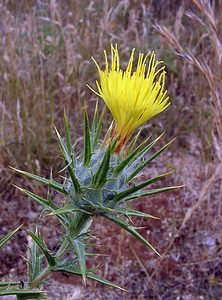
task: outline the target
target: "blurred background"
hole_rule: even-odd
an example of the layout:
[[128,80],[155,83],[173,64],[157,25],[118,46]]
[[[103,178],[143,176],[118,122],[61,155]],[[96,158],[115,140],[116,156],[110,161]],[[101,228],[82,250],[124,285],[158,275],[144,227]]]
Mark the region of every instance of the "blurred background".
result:
[[[63,112],[65,108],[71,125],[73,141],[82,144],[82,110],[85,100],[91,117],[97,97],[86,87],[86,83],[93,87],[98,76],[96,68],[91,59],[91,55],[102,65],[104,61],[103,49],[109,51],[111,43],[118,43],[122,66],[126,65],[133,47],[138,52],[147,53],[154,50],[159,60],[163,60],[167,71],[167,88],[172,104],[165,112],[151,120],[142,130],[141,139],[151,134],[154,138],[165,130],[165,135],[158,147],[177,136],[175,141],[165,153],[142,174],[144,178],[175,169],[174,175],[161,185],[185,184],[185,188],[160,196],[138,200],[135,206],[145,212],[159,216],[160,220],[144,221],[139,225],[144,228],[140,231],[164,257],[163,261],[148,249],[112,225],[99,218],[94,227],[95,235],[99,237],[96,248],[108,256],[91,259],[88,266],[100,264],[99,270],[100,274],[126,288],[128,293],[118,291],[89,282],[84,289],[80,279],[73,277],[55,276],[48,287],[52,299],[175,299],[179,300],[208,299],[222,299],[222,212],[221,208],[222,186],[222,0],[142,0],[138,1],[72,0],[0,0],[0,234],[6,234],[22,223],[33,230],[37,224],[52,249],[56,247],[57,223],[53,217],[39,216],[40,208],[15,189],[12,183],[40,194],[47,193],[35,183],[19,177],[8,169],[9,165],[49,177],[51,168],[56,177],[61,166],[54,130],[54,123],[63,134]],[[24,280],[25,262],[21,256],[26,256],[26,246],[28,242],[25,230],[20,231],[0,252],[0,275]],[[107,110],[104,120],[104,132],[110,123],[111,116]],[[101,99],[100,110],[104,106]]]

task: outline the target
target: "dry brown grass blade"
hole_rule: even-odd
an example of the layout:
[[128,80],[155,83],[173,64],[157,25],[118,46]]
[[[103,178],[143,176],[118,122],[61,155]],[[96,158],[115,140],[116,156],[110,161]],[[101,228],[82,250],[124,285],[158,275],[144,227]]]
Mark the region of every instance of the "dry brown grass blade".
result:
[[177,38],[178,39],[180,35],[180,32],[183,26],[182,23],[182,19],[184,14],[185,8],[185,4],[186,3],[182,2],[178,10],[176,15],[174,27],[175,35]]
[[167,42],[174,50],[178,55],[178,53],[180,54],[184,53],[184,51],[182,47],[174,34],[165,26],[158,24],[157,24],[153,26],[159,33],[160,34],[165,38]]

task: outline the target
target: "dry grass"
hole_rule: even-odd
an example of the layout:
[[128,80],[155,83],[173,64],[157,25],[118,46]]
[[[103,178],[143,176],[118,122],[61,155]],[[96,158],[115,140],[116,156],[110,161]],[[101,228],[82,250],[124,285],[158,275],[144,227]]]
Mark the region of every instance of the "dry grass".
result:
[[[209,125],[204,133],[198,129],[204,118],[206,127],[210,119],[207,108],[194,105],[191,99],[194,95],[187,94],[193,88],[187,80],[186,75],[194,77],[184,65],[181,73],[171,54],[159,40],[152,27],[157,17],[162,16],[163,20],[167,21],[164,12],[169,8],[176,12],[177,7],[172,5],[170,1],[163,6],[156,6],[143,0],[140,4],[127,1],[98,2],[84,1],[79,2],[67,1],[63,3],[52,1],[23,1],[19,2],[7,1],[1,4],[0,39],[0,91],[1,125],[0,140],[9,157],[11,164],[19,166],[28,164],[30,168],[39,169],[46,163],[54,163],[51,158],[55,155],[55,143],[53,129],[54,122],[60,128],[62,111],[65,108],[75,127],[74,131],[79,133],[81,121],[81,110],[84,100],[93,100],[91,92],[85,87],[86,83],[93,84],[96,76],[95,67],[90,59],[93,54],[98,61],[103,61],[103,50],[109,48],[111,43],[118,42],[122,57],[128,57],[130,49],[135,46],[138,50],[147,52],[155,49],[161,59],[164,58],[168,69],[168,83],[170,95],[175,100],[173,106],[175,118],[173,118],[171,113],[166,114],[166,122],[169,135],[177,135],[179,131],[181,137],[194,130],[202,136],[204,152],[210,151],[209,134],[210,130]],[[181,24],[184,11],[184,5],[178,8],[177,16],[174,26],[178,37],[181,33]],[[195,97],[201,97],[203,93],[195,88]],[[176,117],[182,109],[183,118]],[[191,105],[194,112],[189,111]],[[191,118],[195,118],[194,122],[190,122]],[[181,144],[184,138],[180,138]]]
[[[171,32],[167,27],[157,24],[155,28],[165,39],[168,44],[180,58],[198,70],[203,76],[199,84],[201,89],[207,83],[208,89],[203,89],[207,93],[204,100],[208,100],[211,105],[211,107],[215,129],[211,132],[213,141],[212,146],[214,146],[213,157],[220,164],[215,167],[215,171],[209,180],[204,184],[198,200],[188,211],[181,226],[181,230],[191,217],[193,212],[198,209],[209,193],[217,180],[221,181],[220,193],[218,196],[219,209],[218,207],[218,216],[221,216],[221,202],[222,180],[222,113],[222,37],[220,29],[222,22],[220,13],[222,10],[222,3],[210,3],[209,1],[199,0],[191,0],[197,9],[195,12],[188,11],[185,13],[183,3],[178,11],[179,16],[176,20],[177,24],[175,33]],[[192,43],[187,50],[180,40],[178,29],[181,27],[182,19],[184,12],[187,17],[191,19],[194,25],[200,25],[195,27],[194,32],[198,37],[198,31],[203,30],[198,40]],[[202,51],[198,53],[197,49],[201,47]]]
[[[208,83],[208,93],[211,97],[210,101],[216,127],[218,138],[222,140],[222,69],[222,37],[219,29],[221,25],[221,16],[216,16],[216,9],[221,13],[222,3],[218,3],[217,7],[212,5],[209,1],[199,0],[191,1],[195,4],[199,11],[194,13],[190,11],[186,11],[186,16],[190,18],[194,23],[194,27],[196,24],[196,32],[203,28],[203,32],[197,41],[188,47],[188,51],[179,40],[179,35],[178,30],[181,26],[181,20],[184,13],[184,7],[182,4],[178,12],[180,13],[176,20],[175,29],[175,33],[171,32],[167,27],[157,24],[155,28],[166,40],[168,44],[174,51],[174,52],[188,63],[195,67],[203,76],[203,83]],[[215,147],[216,153],[221,160],[221,154],[216,151],[220,149]],[[202,50],[201,52],[196,51],[200,46]],[[196,15],[199,12],[200,16]]]
[[87,82],[93,83],[95,78],[95,67],[90,59],[92,55],[101,60],[104,48],[109,48],[111,42],[119,43],[122,54],[126,53],[135,45],[145,46],[144,41],[148,33],[145,16],[148,9],[144,4],[136,8],[127,1],[118,1],[95,3],[91,1],[72,1],[60,2],[52,1],[23,1],[19,2],[7,1],[1,4],[0,39],[0,96],[1,116],[1,144],[5,146],[13,165],[20,165],[26,163],[35,168],[50,160],[54,151],[53,124],[60,126],[60,117],[64,108],[71,117],[75,126],[75,132],[79,132],[79,125],[81,118],[81,109],[86,97],[88,104],[92,96],[85,86]]

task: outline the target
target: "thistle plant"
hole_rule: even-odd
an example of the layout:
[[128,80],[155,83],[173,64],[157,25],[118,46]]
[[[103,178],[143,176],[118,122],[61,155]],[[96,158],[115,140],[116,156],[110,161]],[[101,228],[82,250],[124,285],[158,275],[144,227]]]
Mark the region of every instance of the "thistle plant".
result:
[[60,234],[57,251],[53,252],[47,246],[39,230],[26,232],[33,238],[33,245],[30,251],[30,258],[28,262],[28,273],[27,284],[28,290],[39,288],[45,279],[53,272],[65,272],[82,276],[84,284],[88,278],[116,288],[120,288],[115,284],[97,276],[96,270],[87,268],[86,261],[87,257],[98,254],[89,252],[92,238],[91,226],[92,221],[96,221],[98,216],[105,218],[122,228],[148,247],[158,255],[162,255],[141,235],[133,224],[130,218],[157,218],[149,214],[135,210],[131,206],[134,199],[151,196],[178,188],[177,186],[154,188],[147,189],[152,184],[168,176],[171,172],[160,175],[141,182],[138,174],[145,168],[165,150],[172,141],[150,155],[150,151],[163,135],[163,134],[150,142],[148,138],[136,146],[139,134],[134,134],[135,129],[139,127],[156,115],[168,107],[170,103],[165,90],[165,71],[163,66],[159,68],[160,62],[156,61],[155,54],[147,55],[139,54],[135,72],[133,67],[134,49],[131,54],[128,65],[124,72],[120,67],[120,61],[117,46],[111,46],[111,66],[109,67],[108,58],[105,51],[105,71],[101,70],[97,62],[93,59],[99,71],[100,82],[96,82],[97,91],[91,88],[98,96],[102,98],[113,116],[114,120],[111,124],[105,136],[101,139],[102,125],[104,112],[99,116],[98,103],[96,104],[92,121],[90,126],[89,117],[85,106],[84,110],[84,142],[82,154],[77,152],[76,145],[72,143],[70,136],[70,129],[66,115],[64,115],[65,138],[61,137],[60,133],[55,129],[64,165],[63,172],[60,182],[54,180],[51,173],[49,180],[25,171],[14,169],[18,173],[36,181],[59,193],[60,204],[52,200],[50,194],[45,198],[25,189],[17,187],[23,193],[43,207],[43,212],[47,212],[49,216],[56,216],[61,224]]

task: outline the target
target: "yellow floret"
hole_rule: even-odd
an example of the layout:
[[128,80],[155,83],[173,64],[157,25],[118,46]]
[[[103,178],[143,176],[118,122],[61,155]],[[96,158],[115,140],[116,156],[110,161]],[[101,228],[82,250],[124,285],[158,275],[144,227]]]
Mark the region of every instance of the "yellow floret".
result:
[[[121,70],[118,50],[116,46],[111,45],[111,67],[109,64],[106,52],[104,50],[105,60],[105,71],[101,70],[97,62],[93,59],[98,69],[100,79],[100,83],[96,82],[98,91],[90,89],[103,99],[115,119],[116,125],[115,135],[121,140],[126,141],[133,131],[153,117],[163,111],[170,105],[165,88],[165,73],[164,66],[158,68],[161,62],[157,61],[154,52],[150,55],[139,54],[136,68],[133,71],[133,62],[135,49],[132,50],[128,65],[125,71]],[[149,57],[148,66],[146,63]]]

